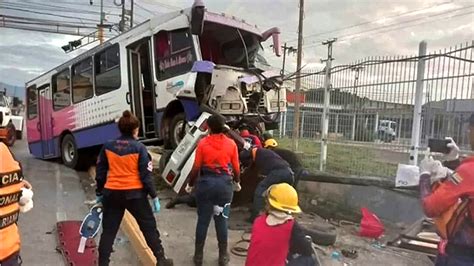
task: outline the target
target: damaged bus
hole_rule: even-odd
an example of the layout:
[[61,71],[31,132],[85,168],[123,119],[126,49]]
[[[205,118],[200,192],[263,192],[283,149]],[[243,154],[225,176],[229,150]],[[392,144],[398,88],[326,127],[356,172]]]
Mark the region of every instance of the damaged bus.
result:
[[168,148],[175,148],[185,133],[199,117],[203,106],[209,107],[237,124],[243,120],[277,128],[277,115],[286,109],[286,93],[281,89],[281,78],[278,72],[273,73],[259,66],[264,59],[261,55],[262,43],[269,39],[273,40],[274,54],[280,56],[279,30],[275,28],[262,32],[256,27],[234,17],[210,12],[198,1],[190,8],[154,17],[130,30],[94,48],[26,83],[27,113],[27,136],[30,153],[39,158],[61,158],[65,165],[74,168],[79,168],[102,143],[119,136],[115,121],[125,109],[131,109],[141,121],[140,136],[141,141],[160,141]]

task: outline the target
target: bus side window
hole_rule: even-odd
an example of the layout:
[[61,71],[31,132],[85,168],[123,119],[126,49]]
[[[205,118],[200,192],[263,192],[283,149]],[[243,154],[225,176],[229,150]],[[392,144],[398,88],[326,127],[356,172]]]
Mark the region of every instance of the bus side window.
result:
[[119,45],[115,44],[98,53],[94,55],[95,73],[95,81],[96,95],[101,95],[120,88],[121,84],[120,61],[120,54]]
[[73,103],[77,103],[90,98],[93,97],[92,71],[92,58],[90,57],[82,61],[72,67],[72,95]]
[[195,53],[193,47],[193,40],[192,35],[187,28],[171,31],[161,31],[154,35],[155,51],[156,76],[158,80],[165,80],[180,75],[184,74],[190,71],[195,60]]
[[27,88],[27,111],[28,119],[33,119],[37,117],[38,113],[38,92],[35,85],[34,85]]
[[62,109],[71,105],[70,84],[70,72],[69,68],[67,68],[52,77],[52,82],[53,104],[53,109],[58,110]]

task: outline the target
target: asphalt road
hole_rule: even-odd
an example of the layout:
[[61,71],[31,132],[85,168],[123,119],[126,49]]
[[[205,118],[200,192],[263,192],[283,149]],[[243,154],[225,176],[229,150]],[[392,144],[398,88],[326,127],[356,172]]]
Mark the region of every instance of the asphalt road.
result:
[[[13,153],[22,164],[25,178],[32,184],[34,193],[34,208],[30,212],[20,215],[19,222],[22,243],[21,254],[25,266],[34,265],[63,265],[63,258],[56,250],[56,237],[55,226],[58,221],[69,220],[82,220],[87,213],[89,208],[85,203],[86,199],[86,195],[80,182],[81,179],[88,178],[87,173],[77,172],[64,166],[57,162],[40,160],[32,157],[29,153],[26,141],[17,141],[12,149]],[[114,247],[115,251],[112,255],[112,265],[137,265],[136,258],[132,252],[128,241],[125,237],[119,234]]]

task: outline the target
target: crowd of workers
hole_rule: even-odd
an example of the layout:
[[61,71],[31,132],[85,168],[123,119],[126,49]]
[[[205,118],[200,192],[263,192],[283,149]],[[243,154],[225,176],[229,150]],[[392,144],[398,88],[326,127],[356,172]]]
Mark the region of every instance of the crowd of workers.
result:
[[[250,220],[253,224],[246,265],[316,265],[311,244],[293,215],[301,212],[295,185],[300,177],[308,174],[294,152],[278,148],[277,141],[268,136],[262,141],[244,128],[240,134],[251,144],[251,148],[239,152],[236,143],[226,136],[226,122],[219,116],[213,115],[207,121],[210,133],[198,143],[194,163],[186,189],[197,208],[197,220],[193,261],[195,265],[203,265],[204,247],[210,220],[214,218],[219,250],[219,265],[229,264],[227,221],[230,214],[230,206],[234,192],[240,191],[240,170],[253,165],[264,178],[256,187]],[[104,204],[103,229],[99,246],[99,265],[108,265],[114,240],[126,209],[135,217],[149,247],[157,260],[157,265],[173,265],[173,260],[166,258],[153,213],[160,212],[160,203],[152,177],[152,163],[144,145],[137,141],[140,120],[126,110],[118,122],[121,137],[104,145],[99,155],[97,163],[97,202]],[[445,164],[430,157],[424,158],[420,165],[420,193],[423,207],[427,216],[433,218],[441,239],[436,266],[474,265],[474,157],[460,158],[460,149],[451,138]],[[23,177],[20,164],[4,144],[0,142],[0,153],[2,160],[0,167],[1,180],[0,189],[0,266],[21,265],[19,232],[16,223],[20,213],[32,208],[32,187]],[[470,119],[470,140],[474,151],[474,114]],[[149,195],[152,199],[151,205],[148,200]]]

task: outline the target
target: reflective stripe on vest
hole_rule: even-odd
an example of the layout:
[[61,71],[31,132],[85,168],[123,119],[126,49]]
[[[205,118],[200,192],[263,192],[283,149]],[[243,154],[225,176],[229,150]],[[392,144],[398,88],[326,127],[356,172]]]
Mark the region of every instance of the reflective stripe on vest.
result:
[[22,181],[23,177],[19,162],[15,160],[13,155],[5,144],[0,142],[0,224],[0,262],[11,255],[19,251],[20,247],[20,237],[16,223],[19,215],[19,205],[18,203],[21,196],[21,189],[24,185]]
[[105,151],[108,162],[109,167],[108,172],[107,179],[104,187],[111,190],[122,190],[139,189],[144,188],[140,178],[139,167],[139,154],[129,154],[121,156],[111,151],[107,150]]
[[[472,216],[469,211],[469,206],[472,202],[473,198],[465,197],[461,198],[447,210],[438,217],[435,217],[433,220],[440,236],[444,239],[451,239],[459,230],[464,222],[470,222]],[[463,177],[455,172],[449,176],[445,182],[451,182],[456,185],[458,185],[463,181]],[[437,189],[440,183],[435,183],[433,186],[433,191]]]

